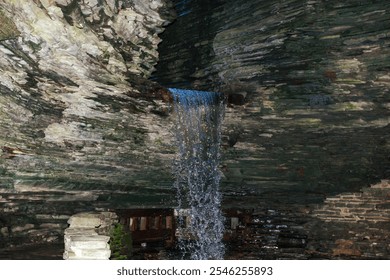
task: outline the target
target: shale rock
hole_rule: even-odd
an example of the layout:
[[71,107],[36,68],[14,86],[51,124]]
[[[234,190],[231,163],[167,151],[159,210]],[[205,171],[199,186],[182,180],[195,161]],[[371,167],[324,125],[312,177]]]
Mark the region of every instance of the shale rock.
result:
[[[38,239],[45,240],[41,235],[62,235],[64,222],[72,214],[104,207],[120,207],[121,202],[142,205],[150,194],[154,203],[159,204],[170,198],[170,165],[165,163],[172,158],[171,136],[169,128],[172,122],[167,116],[169,111],[167,90],[147,79],[158,59],[157,46],[160,41],[158,35],[175,15],[169,1],[66,1],[18,1],[0,1],[0,148],[0,209],[2,247],[11,242],[28,243]],[[157,186],[153,191],[137,192],[146,186]],[[62,224],[54,230],[51,225]],[[152,178],[153,183],[145,178]]]
[[390,41],[386,31],[390,28],[389,4],[380,3],[312,1],[208,1],[188,1],[176,0],[175,4],[178,14],[177,20],[171,24],[161,36],[163,40],[159,48],[160,58],[154,78],[166,86],[189,87],[223,92],[227,97],[227,108],[224,122],[222,170],[224,174],[223,186],[225,202],[237,205],[239,195],[243,197],[242,205],[246,205],[253,194],[253,204],[258,204],[266,193],[265,205],[271,201],[289,201],[294,197],[303,203],[324,200],[321,194],[329,195],[356,190],[390,176],[390,144],[385,135],[390,133],[389,89],[390,85],[388,63],[390,59]]
[[[389,249],[381,236],[388,236],[388,200],[371,197],[370,192],[379,192],[376,187],[364,189],[390,176],[390,143],[387,139],[390,132],[389,80],[390,43],[388,32],[390,26],[389,3],[370,1],[296,1],[259,0],[237,1],[176,0],[178,19],[169,26],[161,36],[163,40],[159,48],[160,60],[153,78],[166,86],[221,91],[227,96],[227,106],[224,123],[222,161],[223,180],[221,186],[224,207],[272,209],[290,222],[283,235],[268,232],[263,236],[270,239],[270,254],[253,253],[253,258],[389,258]],[[253,228],[250,244],[265,246],[261,238],[256,239],[262,225]],[[263,215],[262,220],[268,228],[267,221],[275,222]],[[302,242],[302,235],[313,242]],[[301,248],[293,250],[294,243]]]

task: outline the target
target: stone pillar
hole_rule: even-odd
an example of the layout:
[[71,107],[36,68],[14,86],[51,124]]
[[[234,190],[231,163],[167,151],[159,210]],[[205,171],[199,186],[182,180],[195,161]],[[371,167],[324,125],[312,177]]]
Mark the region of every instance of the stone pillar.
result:
[[111,253],[109,244],[110,236],[110,232],[113,226],[117,221],[117,217],[115,213],[109,212],[102,212],[100,213],[81,213],[71,216],[68,221],[69,227],[65,231],[65,235],[64,239],[65,243],[65,251],[62,258],[67,259],[78,260],[97,259],[106,260],[110,258]]

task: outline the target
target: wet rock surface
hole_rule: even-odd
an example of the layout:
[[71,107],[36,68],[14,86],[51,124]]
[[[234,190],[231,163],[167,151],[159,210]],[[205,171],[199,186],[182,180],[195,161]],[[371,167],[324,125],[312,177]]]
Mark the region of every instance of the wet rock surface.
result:
[[72,214],[99,208],[163,204],[172,197],[170,160],[172,155],[169,109],[166,90],[157,84],[146,80],[158,59],[157,45],[160,41],[158,35],[175,15],[167,1],[0,1],[1,36],[0,41],[0,205],[1,247],[6,246],[44,242],[62,242],[65,222]]
[[[390,132],[389,65],[389,4],[377,2],[282,1],[173,1],[179,18],[171,25],[166,25],[175,18],[169,1],[41,1],[0,1],[0,147],[0,230],[1,258],[63,258],[63,234],[70,216],[80,212],[119,208],[175,206],[171,164],[175,149],[172,144],[171,127],[175,118],[166,102],[171,99],[163,87],[147,79],[160,59],[152,79],[166,85],[221,91],[228,97],[224,125],[221,170],[223,174],[221,187],[224,208],[256,209],[252,221],[242,233],[242,243],[231,245],[229,258],[361,258],[366,259],[389,258],[388,187],[376,187],[380,180],[390,177]],[[45,250],[35,246],[20,248],[18,244],[53,244]]]
[[[376,241],[368,242],[358,250],[360,239],[350,232],[371,236],[376,230],[388,236],[388,223],[380,221],[359,221],[342,219],[344,212],[334,211],[335,221],[321,219],[313,224],[311,212],[327,203],[326,199],[352,193],[361,193],[363,189],[390,177],[390,148],[387,136],[390,132],[389,89],[390,85],[388,77],[389,39],[386,31],[389,27],[388,3],[358,3],[351,1],[340,3],[321,1],[213,1],[175,1],[179,17],[162,35],[163,41],[160,46],[160,60],[154,78],[164,85],[222,91],[228,97],[223,134],[222,189],[225,207],[250,207],[282,213],[293,223],[308,225],[290,236],[305,236],[316,245],[306,245],[288,256],[273,248],[263,257],[312,258],[388,258],[388,247],[383,243],[376,248]],[[379,208],[372,211],[387,221],[389,214]],[[263,230],[262,225],[255,225],[252,232],[254,236]],[[284,237],[280,244],[289,247],[289,242],[289,237]],[[346,211],[353,213],[354,203],[349,203]],[[385,195],[381,201],[386,205],[387,199]],[[322,227],[330,230],[325,233],[321,232]],[[261,256],[257,251],[253,256]]]

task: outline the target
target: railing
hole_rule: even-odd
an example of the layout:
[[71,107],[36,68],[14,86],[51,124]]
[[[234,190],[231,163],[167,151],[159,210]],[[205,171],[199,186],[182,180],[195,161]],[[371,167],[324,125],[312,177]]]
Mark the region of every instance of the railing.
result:
[[[115,212],[119,218],[119,222],[125,226],[131,231],[133,243],[135,245],[139,245],[143,243],[158,242],[164,242],[166,247],[172,247],[177,237],[178,238],[191,239],[192,237],[186,233],[190,220],[189,209],[183,209],[178,210],[174,209],[169,209],[160,208],[156,209],[117,209]],[[253,211],[249,209],[245,210],[233,209],[227,209],[223,211],[226,220],[225,225],[225,231],[224,240],[230,240],[235,238],[237,230],[241,228],[245,228],[246,224],[250,222],[252,213]],[[179,228],[177,221],[179,218],[186,222],[182,223],[182,228]]]
[[175,226],[174,209],[163,209],[117,209],[115,211],[119,218],[119,222],[128,228],[131,232],[133,243],[135,245],[139,245],[143,243],[163,242],[165,247],[169,247],[174,244],[176,227]]

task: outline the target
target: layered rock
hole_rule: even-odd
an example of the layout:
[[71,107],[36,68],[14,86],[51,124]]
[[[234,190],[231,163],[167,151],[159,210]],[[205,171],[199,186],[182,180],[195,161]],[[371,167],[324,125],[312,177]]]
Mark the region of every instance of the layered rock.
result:
[[389,27],[388,3],[357,3],[349,1],[341,3],[322,1],[217,1],[200,1],[174,1],[179,17],[162,35],[163,41],[160,46],[160,60],[154,78],[165,85],[223,91],[228,97],[224,136],[224,170],[227,194],[232,193],[232,199],[226,194],[227,201],[238,202],[234,194],[237,189],[244,189],[243,194],[256,193],[254,201],[266,191],[274,189],[276,193],[288,191],[286,199],[290,200],[296,192],[318,191],[328,194],[357,189],[390,176],[389,143],[386,137],[390,130],[390,111],[388,90],[390,86],[389,73],[386,61],[390,58],[389,46],[390,42],[386,32]]
[[[161,36],[160,63],[153,78],[166,85],[223,91],[228,97],[223,140],[222,180],[223,207],[256,208],[256,220],[248,240],[248,251],[274,245],[272,257],[299,258],[319,257],[388,258],[388,248],[370,247],[371,241],[384,244],[379,235],[388,236],[387,202],[372,199],[380,219],[376,223],[366,211],[357,227],[345,217],[346,210],[352,213],[357,209],[348,206],[354,199],[372,192],[363,188],[389,176],[390,130],[388,90],[390,83],[388,63],[389,57],[389,3],[313,1],[218,1],[174,1],[179,18]],[[156,84],[139,77],[149,77],[157,60],[156,46],[160,41],[157,35],[173,16],[168,1],[79,1],[74,0],[40,1],[0,1],[0,70],[0,145],[2,149],[0,161],[0,244],[60,241],[68,218],[75,213],[99,209],[156,206],[175,206],[170,166],[173,150],[169,128],[174,122],[164,101],[169,99],[167,92]],[[252,247],[256,233],[262,236],[259,247]],[[334,220],[329,221],[321,215],[332,213]],[[340,201],[342,209],[332,203],[332,198]],[[327,228],[331,238],[321,232],[321,228]]]
[[[191,83],[216,86],[220,83],[228,85],[232,81],[257,81],[267,85],[288,84],[299,85],[310,84],[314,87],[329,85],[333,82],[347,82],[351,84],[359,84],[358,79],[370,78],[374,80],[383,79],[386,74],[385,58],[389,55],[386,31],[388,27],[388,14],[385,12],[389,4],[377,3],[355,3],[350,1],[343,3],[332,3],[320,0],[312,1],[262,1],[256,0],[243,2],[239,1],[189,1],[177,0],[175,2],[179,17],[162,36],[163,41],[160,47],[161,58],[156,77],[162,82],[169,84]],[[379,76],[372,75],[366,71],[379,72]]]
[[[327,204],[327,199],[359,192],[363,188],[390,176],[390,143],[387,139],[390,132],[389,66],[387,62],[390,58],[388,30],[390,26],[389,3],[345,1],[228,1],[179,1],[175,2],[179,17],[162,35],[163,41],[160,46],[160,60],[153,78],[166,85],[180,87],[222,91],[229,97],[225,120],[222,169],[224,176],[221,187],[225,207],[253,207],[265,212],[269,209],[278,213],[275,224],[281,219],[288,219],[290,224],[287,230],[313,240],[312,253],[302,245],[299,257],[316,257],[388,258],[388,248],[370,247],[368,240],[361,246],[349,242],[361,241],[357,235],[361,234],[377,240],[374,231],[387,233],[388,222],[379,221],[372,231],[368,229],[372,224],[361,222],[354,228],[355,221],[345,219],[344,212],[334,211],[334,223],[322,219],[312,227],[304,228],[304,224],[316,218],[310,212]],[[379,207],[374,214],[387,220],[388,212]],[[335,239],[329,240],[320,230],[327,227]],[[336,230],[340,226],[355,231],[355,236],[348,234],[347,230]],[[321,255],[321,244],[327,244],[326,254]],[[350,255],[341,254],[343,248],[350,249]],[[353,203],[345,207],[353,214]],[[268,221],[265,213],[260,219]],[[361,254],[355,256],[355,247]],[[279,238],[274,236],[274,246]]]
[[311,214],[319,220],[307,224],[307,228],[314,235],[320,237],[321,243],[316,240],[312,240],[308,245],[308,249],[314,251],[321,252],[329,257],[350,258],[383,259],[387,259],[390,251],[390,247],[387,241],[390,235],[390,185],[388,180],[382,180],[381,182],[368,188],[364,188],[359,192],[349,193],[345,193],[327,198],[324,205],[316,209]]
[[0,44],[0,194],[0,223],[3,245],[12,240],[31,242],[61,240],[64,222],[73,213],[103,207],[120,207],[121,202],[142,205],[146,200],[156,204],[163,203],[164,197],[169,199],[171,181],[169,160],[173,152],[169,128],[172,122],[167,115],[169,107],[165,102],[167,92],[162,87],[143,78],[149,75],[158,59],[156,48],[160,40],[157,36],[174,15],[168,1],[43,1],[0,1],[0,19],[1,23]]

